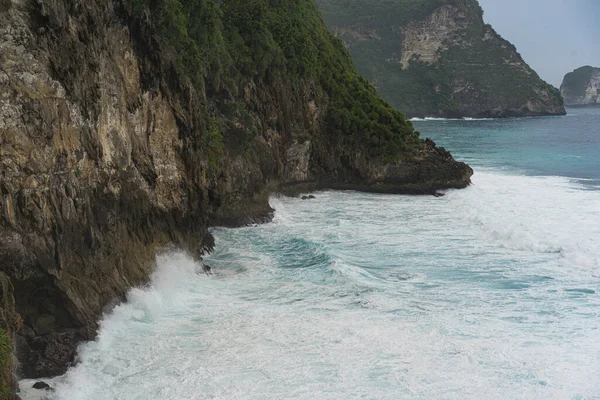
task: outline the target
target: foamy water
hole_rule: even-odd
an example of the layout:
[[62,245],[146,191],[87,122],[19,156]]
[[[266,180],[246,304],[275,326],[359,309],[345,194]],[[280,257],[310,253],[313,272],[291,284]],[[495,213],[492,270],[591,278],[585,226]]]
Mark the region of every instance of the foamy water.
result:
[[494,118],[481,118],[465,117],[457,119],[451,118],[429,117],[422,118],[416,117],[412,118],[408,120],[412,122],[435,121],[487,121],[494,120]]
[[272,224],[236,229],[214,229],[218,249],[206,260],[217,272],[213,278],[198,273],[200,267],[184,254],[167,254],[157,258],[157,269],[148,288],[131,290],[128,301],[103,318],[98,339],[80,347],[80,363],[65,375],[48,382],[57,389],[49,398],[62,400],[119,399],[600,399],[600,192],[588,190],[566,178],[511,175],[480,169],[474,177],[474,185],[463,191],[450,191],[443,198],[363,194],[352,192],[321,192],[312,202],[289,198],[270,199],[277,212]]

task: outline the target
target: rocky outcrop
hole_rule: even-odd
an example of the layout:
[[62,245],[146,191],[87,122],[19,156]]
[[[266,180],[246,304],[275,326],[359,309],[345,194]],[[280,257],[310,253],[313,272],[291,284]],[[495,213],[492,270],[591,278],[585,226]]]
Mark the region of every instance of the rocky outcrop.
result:
[[596,68],[589,66],[584,66],[573,71],[565,75],[560,89],[566,106],[572,107],[591,106],[600,106],[600,68]]
[[[434,64],[438,63],[441,57],[442,53],[446,52],[457,38],[460,32],[468,28],[469,22],[457,7],[450,5],[444,5],[436,9],[436,10],[421,21],[412,21],[405,27],[400,30],[403,36],[401,56],[399,62],[404,70],[410,67],[410,61],[414,59],[426,64]],[[447,40],[450,38],[454,38],[454,40]]]
[[[100,313],[123,297],[129,287],[147,282],[156,253],[174,246],[197,256],[214,245],[207,228],[214,224],[233,225],[267,220],[272,213],[267,200],[270,192],[307,186],[353,188],[386,192],[429,193],[436,189],[468,186],[472,170],[429,142],[419,141],[410,124],[386,108],[378,122],[389,123],[390,140],[398,140],[398,126],[406,132],[402,150],[386,163],[366,146],[329,131],[336,124],[328,117],[332,99],[317,78],[300,78],[281,72],[243,71],[226,89],[208,68],[202,82],[194,81],[157,31],[148,5],[138,9],[140,1],[62,0],[0,0],[0,276],[4,277],[3,329],[12,344],[15,332],[21,377],[38,377],[61,374],[73,360],[77,343],[94,337]],[[4,364],[7,383],[12,364]],[[385,143],[381,137],[373,143]]]
[[395,0],[383,3],[375,1],[354,2],[347,0],[317,0],[331,31],[342,39],[352,55],[360,72],[372,82],[387,101],[410,117],[499,117],[561,115],[566,113],[559,91],[542,80],[525,62],[512,44],[505,40],[489,25],[484,23],[482,10],[476,0],[435,0],[419,1]]
[[[174,103],[157,87],[144,89],[140,63],[127,26],[110,21],[116,17],[115,10],[95,4],[88,7],[62,2],[13,2],[0,14],[1,58],[0,80],[3,96],[0,102],[0,266],[13,280],[17,310],[25,322],[17,342],[21,376],[36,377],[60,374],[74,357],[76,343],[94,336],[97,319],[106,305],[122,297],[128,287],[144,283],[150,273],[155,252],[171,244],[197,252],[203,247],[201,239],[206,233],[208,198],[199,187],[200,179],[193,181],[185,171],[184,141],[181,137]],[[199,156],[196,160],[200,169],[204,158]]]
[[0,398],[11,400],[15,399],[14,392],[18,386],[16,378],[17,360],[13,352],[17,332],[22,329],[22,321],[15,309],[14,288],[8,275],[4,272],[0,272]]

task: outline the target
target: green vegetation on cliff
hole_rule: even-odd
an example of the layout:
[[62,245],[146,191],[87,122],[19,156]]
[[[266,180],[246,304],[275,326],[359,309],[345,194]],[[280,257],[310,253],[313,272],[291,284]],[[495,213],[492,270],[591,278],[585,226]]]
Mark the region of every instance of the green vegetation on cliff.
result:
[[14,374],[16,366],[13,353],[14,339],[14,333],[21,327],[21,320],[17,314],[16,316],[13,293],[14,289],[9,277],[6,273],[0,271],[0,399],[14,399],[14,390],[16,386],[16,378]]
[[12,343],[6,331],[0,328],[0,398],[7,398],[12,392]]
[[570,106],[587,106],[600,104],[600,68],[595,68],[591,66],[583,66],[565,75],[560,89],[566,104]]
[[567,93],[572,94],[583,95],[590,82],[590,80],[593,74],[597,69],[593,67],[589,66],[584,66],[573,71],[565,75],[561,88]]
[[558,114],[564,113],[559,93],[556,89],[541,80],[535,72],[523,61],[513,45],[503,39],[488,25],[483,22],[483,11],[476,0],[317,0],[330,29],[343,40],[353,57],[359,72],[375,85],[382,96],[394,106],[410,116],[496,116]]
[[284,81],[313,81],[329,100],[326,117],[327,131],[344,144],[358,144],[371,155],[389,158],[420,143],[418,135],[401,114],[380,98],[373,86],[358,74],[341,41],[329,33],[313,0],[154,0],[134,0],[133,8],[141,18],[149,17],[159,32],[161,39],[173,49],[181,66],[195,83],[210,93],[238,96],[243,83],[249,78],[268,82],[278,78]]
[[326,17],[327,23],[339,26],[346,26],[369,23],[376,24],[382,27],[389,28],[395,25],[405,25],[412,21],[422,19],[428,15],[441,5],[448,3],[449,0],[372,0],[368,1],[360,0],[317,0],[318,3]]
[[[14,388],[14,358],[10,361],[5,337],[16,344],[22,378],[62,375],[74,358],[79,341],[93,339],[105,305],[125,296],[129,288],[147,283],[158,252],[179,247],[195,257],[214,247],[209,226],[233,226],[266,221],[274,215],[267,198],[275,190],[291,193],[319,188],[360,190],[390,193],[432,194],[438,190],[468,186],[473,170],[430,141],[421,141],[403,115],[380,98],[373,86],[359,75],[341,41],[329,33],[313,0],[60,0],[39,3],[10,1],[0,6],[2,53],[0,128],[2,164],[9,167],[0,172],[0,318],[0,381]],[[27,333],[13,341],[16,332]]]

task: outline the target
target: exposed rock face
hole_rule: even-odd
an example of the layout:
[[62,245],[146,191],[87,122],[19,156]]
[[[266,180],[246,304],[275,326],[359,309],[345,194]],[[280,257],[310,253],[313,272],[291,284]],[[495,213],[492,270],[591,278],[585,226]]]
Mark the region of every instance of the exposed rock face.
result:
[[4,272],[0,272],[0,398],[12,400],[15,399],[14,393],[18,385],[16,378],[17,360],[13,353],[13,347],[15,340],[16,333],[22,328],[22,322],[20,317],[15,310],[15,301],[13,295],[13,286],[8,275]]
[[342,39],[352,55],[359,71],[372,82],[387,101],[410,117],[436,116],[441,117],[499,117],[553,115],[562,115],[566,113],[558,90],[545,82],[527,65],[513,45],[498,35],[491,26],[484,23],[482,10],[476,0],[426,0],[420,1],[394,0],[389,2],[340,0],[317,0],[331,31]]
[[399,61],[403,69],[409,68],[411,59],[416,59],[420,62],[428,64],[436,64],[440,59],[442,53],[448,50],[452,42],[449,38],[456,38],[461,30],[467,29],[469,22],[464,15],[457,7],[450,5],[445,5],[438,8],[431,14],[421,21],[411,21],[406,27],[402,28],[403,37],[401,58]]
[[[61,2],[34,3],[13,2],[11,7],[0,14],[0,52],[1,56],[0,83],[3,95],[0,105],[0,197],[0,268],[13,278],[17,308],[25,323],[18,343],[22,375],[36,377],[61,373],[73,358],[76,342],[94,335],[97,317],[108,303],[121,297],[129,286],[144,283],[151,269],[155,251],[171,243],[196,252],[201,248],[206,228],[208,201],[200,186],[202,177],[194,182],[186,172],[182,141],[171,101],[157,89],[144,89],[140,81],[140,67],[127,26],[111,23],[115,11],[97,6],[71,14],[66,11],[71,6]],[[199,156],[197,161],[199,168],[204,161]]]
[[561,93],[564,99],[565,105],[574,107],[581,106],[596,106],[600,105],[600,68],[596,68],[589,66],[585,66],[565,75],[561,88]]
[[[329,99],[312,80],[297,81],[284,76],[243,78],[238,93],[214,94],[192,85],[151,29],[132,14],[131,2],[90,0],[0,0],[0,276],[4,278],[2,312],[5,330],[11,342],[16,331],[21,377],[40,377],[63,373],[74,357],[77,343],[94,337],[101,311],[123,298],[128,288],[147,282],[156,253],[175,246],[198,256],[214,244],[206,230],[212,224],[236,225],[268,219],[272,212],[267,201],[270,192],[282,186],[344,187],[387,192],[430,193],[436,189],[468,186],[472,170],[432,144],[419,141],[390,165],[369,155],[363,148],[349,147],[343,140],[328,134],[325,122]],[[204,121],[206,109],[234,101],[247,107],[257,131],[241,149],[237,140],[246,127],[241,123],[222,120],[223,148],[209,142],[211,129]]]

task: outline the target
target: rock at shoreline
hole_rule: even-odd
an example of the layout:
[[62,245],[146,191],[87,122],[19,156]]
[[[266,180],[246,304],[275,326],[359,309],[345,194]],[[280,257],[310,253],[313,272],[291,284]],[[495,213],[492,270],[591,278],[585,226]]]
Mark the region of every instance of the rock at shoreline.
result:
[[208,265],[204,263],[202,263],[202,269],[203,271],[207,276],[214,275],[213,271],[212,273],[212,268]]
[[43,390],[51,390],[52,388],[46,383],[42,381],[38,381],[32,386],[34,389]]

